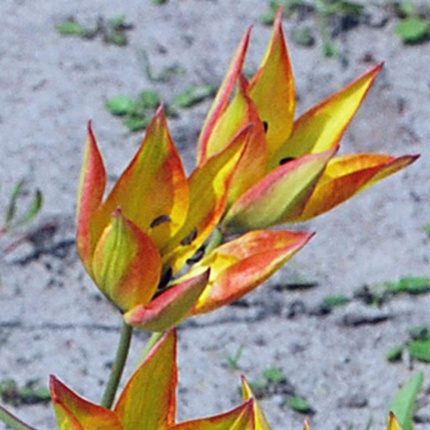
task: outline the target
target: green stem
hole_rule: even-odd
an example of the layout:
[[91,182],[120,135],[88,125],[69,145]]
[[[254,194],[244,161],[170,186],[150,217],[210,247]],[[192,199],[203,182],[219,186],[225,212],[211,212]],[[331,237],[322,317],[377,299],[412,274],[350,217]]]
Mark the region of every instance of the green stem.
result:
[[144,362],[147,357],[151,352],[155,346],[163,336],[164,336],[165,332],[153,332],[146,345],[141,358],[140,361],[139,366]]
[[121,332],[120,340],[114,364],[112,368],[110,377],[103,396],[101,403],[101,405],[109,409],[112,407],[124,368],[130,347],[133,329],[130,325],[124,323]]
[[36,429],[26,424],[17,418],[1,406],[0,407],[0,420],[4,422],[6,425],[15,430],[36,430]]

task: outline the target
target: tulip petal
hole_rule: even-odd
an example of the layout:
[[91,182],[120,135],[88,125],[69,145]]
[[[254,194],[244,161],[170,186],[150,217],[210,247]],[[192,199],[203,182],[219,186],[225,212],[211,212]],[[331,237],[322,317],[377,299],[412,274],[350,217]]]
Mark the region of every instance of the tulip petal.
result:
[[140,329],[149,331],[160,332],[164,331],[180,323],[182,319],[186,316],[197,301],[202,292],[206,286],[209,278],[209,270],[200,275],[178,284],[172,286],[167,290],[145,306],[141,305],[131,310],[124,315],[125,322]]
[[163,109],[159,109],[156,115],[147,130],[146,136],[139,150],[130,164],[116,184],[103,206],[103,210],[100,214],[100,223],[107,225],[111,214],[117,207],[121,207],[125,216],[133,221],[139,228],[147,233],[158,247],[162,247],[170,237],[176,233],[185,220],[188,209],[188,186],[185,171],[179,154],[171,138]]
[[211,234],[219,222],[224,213],[227,201],[227,194],[234,170],[241,156],[250,130],[250,126],[242,131],[224,151],[212,157],[203,165],[198,167],[192,174],[189,180],[190,186],[190,209],[187,220],[182,228],[168,244],[166,248],[161,251],[165,255],[164,262],[165,267],[171,267],[174,274],[185,265],[187,259],[191,258]]
[[250,28],[242,39],[234,57],[231,63],[228,71],[220,87],[213,103],[206,118],[205,122],[202,128],[198,143],[197,161],[197,165],[201,165],[209,159],[207,146],[210,137],[217,122],[227,106],[233,93],[238,78],[242,70],[249,44],[251,32]]
[[185,275],[185,279],[210,268],[210,276],[208,284],[199,298],[192,312],[195,315],[212,311],[222,306],[229,304],[247,294],[261,284],[280,268],[311,239],[314,233],[281,231],[252,231],[239,238],[218,247],[196,264],[190,272]]
[[238,407],[226,413],[211,417],[189,421],[170,427],[169,430],[246,430],[255,430],[253,418],[253,407],[254,399],[250,399],[250,400]]
[[315,189],[298,221],[304,221],[310,219],[328,211],[356,195],[377,182],[409,165],[415,161],[418,157],[409,155],[396,158],[388,155],[374,154],[356,154],[340,157],[330,160],[324,173]]
[[266,418],[263,411],[256,400],[251,388],[249,384],[244,376],[242,376],[242,386],[243,396],[245,401],[253,398],[255,399],[254,404],[254,414],[255,430],[270,430],[270,427]]
[[402,429],[397,419],[393,413],[391,411],[389,415],[389,420],[387,428],[387,430],[402,430]]
[[311,427],[307,418],[304,423],[304,429],[302,430],[311,430]]
[[282,10],[279,10],[274,25],[274,30],[270,44],[264,60],[260,69],[250,83],[250,87],[249,94],[257,107],[261,120],[266,122],[267,126],[267,140],[269,155],[271,159],[277,150],[285,141],[289,136],[293,127],[293,122],[296,104],[296,96],[295,92],[293,71],[282,27]]
[[84,160],[81,174],[78,198],[77,223],[77,245],[78,251],[83,262],[89,272],[92,256],[100,230],[94,225],[93,220],[94,215],[101,205],[106,186],[107,179],[102,157],[98,148],[97,141],[92,129],[91,123],[88,124],[88,134]]
[[272,160],[270,165],[273,167],[277,165],[281,159],[292,157],[296,158],[309,153],[316,153],[325,151],[338,145],[341,138],[345,130],[351,121],[363,100],[383,66],[384,65],[380,64],[336,94],[332,95],[318,105],[312,108],[298,119],[294,124],[294,128],[291,135],[288,140],[284,140],[284,142]]
[[121,210],[117,210],[114,215],[110,224],[104,231],[94,253],[92,271],[95,282],[106,296],[122,310],[128,310],[140,304],[146,304],[151,300],[157,288],[160,279],[161,267],[161,258],[157,249],[150,238],[133,223],[122,215]]
[[143,363],[133,375],[124,389],[114,409],[126,429],[135,430],[160,430],[174,424],[176,412],[176,391],[178,380],[178,373],[176,361],[176,348],[177,336],[175,330],[170,330],[152,350]]
[[105,408],[92,403],[77,395],[56,378],[52,375],[50,378],[50,388],[58,425],[61,430],[124,430],[118,417],[117,414]]
[[276,169],[244,194],[229,210],[223,222],[223,229],[237,233],[264,228],[289,221],[300,215],[315,186],[323,172],[328,161],[334,154],[337,148],[322,153],[309,155],[290,161]]

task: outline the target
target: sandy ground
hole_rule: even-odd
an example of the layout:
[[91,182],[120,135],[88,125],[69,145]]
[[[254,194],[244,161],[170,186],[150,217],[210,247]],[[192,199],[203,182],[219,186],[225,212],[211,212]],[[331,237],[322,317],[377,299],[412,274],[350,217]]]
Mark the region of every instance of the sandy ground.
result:
[[[167,102],[195,83],[219,83],[243,32],[252,23],[254,30],[248,68],[256,70],[271,32],[259,22],[267,3],[256,0],[178,0],[158,7],[142,1],[114,2],[101,0],[60,2],[56,1],[1,0],[0,7],[0,137],[1,204],[4,208],[14,183],[25,178],[30,189],[41,188],[45,198],[43,213],[32,230],[55,225],[57,231],[40,243],[28,241],[2,257],[0,295],[0,381],[12,377],[21,385],[36,379],[43,386],[52,372],[81,394],[98,401],[112,361],[121,318],[101,297],[80,265],[73,247],[75,200],[87,122],[92,118],[113,180],[122,171],[143,135],[130,132],[104,108],[107,99],[120,94],[135,96],[146,87],[158,90]],[[315,430],[364,429],[370,418],[374,429],[384,428],[387,408],[397,388],[419,368],[429,375],[428,367],[418,363],[388,364],[384,356],[391,346],[407,341],[409,327],[429,323],[430,296],[401,296],[388,301],[380,308],[366,306],[357,299],[325,316],[319,312],[323,298],[340,293],[350,297],[363,286],[410,276],[429,275],[429,239],[423,227],[430,222],[429,152],[426,146],[430,139],[430,110],[429,45],[405,46],[392,34],[395,22],[385,10],[371,6],[371,22],[389,18],[382,28],[364,23],[337,38],[342,51],[342,61],[322,57],[320,43],[309,49],[290,43],[301,112],[382,60],[386,67],[343,141],[343,152],[422,153],[419,162],[333,212],[300,227],[319,232],[306,249],[269,283],[237,305],[187,323],[180,329],[180,419],[218,413],[240,402],[237,390],[242,372],[251,380],[259,378],[266,368],[281,368],[296,393],[306,398],[314,410],[311,421]],[[99,39],[88,41],[58,35],[55,26],[70,16],[88,24],[101,16],[110,18],[123,14],[134,24],[128,47],[108,46]],[[206,102],[182,113],[169,124],[190,169],[193,162],[195,140],[210,103]],[[274,429],[301,429],[304,416],[285,408],[285,396],[281,388],[261,401]],[[11,408],[39,430],[56,428],[50,404]],[[149,82],[138,55],[143,48],[148,54],[155,74],[177,63],[185,72],[164,83]],[[429,398],[423,395],[418,429],[430,428]],[[142,332],[133,344],[129,373],[147,338]],[[243,344],[238,371],[227,363]],[[315,288],[291,290],[284,286],[290,283],[312,283]],[[22,236],[22,232],[2,238],[2,250]],[[291,35],[295,20],[285,21],[287,37]]]

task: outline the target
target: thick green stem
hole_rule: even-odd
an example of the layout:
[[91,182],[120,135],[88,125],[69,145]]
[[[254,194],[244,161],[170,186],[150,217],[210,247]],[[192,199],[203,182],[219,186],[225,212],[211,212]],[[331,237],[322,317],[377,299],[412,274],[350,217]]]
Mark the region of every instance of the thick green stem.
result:
[[163,336],[164,336],[165,332],[153,332],[146,345],[141,358],[140,361],[139,366],[144,362],[147,357],[151,352],[155,346]]
[[101,403],[101,405],[109,409],[112,407],[120,381],[124,368],[130,347],[133,329],[130,325],[124,323],[121,333],[120,340],[116,356],[115,361],[112,368],[110,377],[103,396]]
[[6,425],[15,430],[36,430],[36,429],[24,423],[9,412],[1,406],[0,407],[0,420],[4,422]]

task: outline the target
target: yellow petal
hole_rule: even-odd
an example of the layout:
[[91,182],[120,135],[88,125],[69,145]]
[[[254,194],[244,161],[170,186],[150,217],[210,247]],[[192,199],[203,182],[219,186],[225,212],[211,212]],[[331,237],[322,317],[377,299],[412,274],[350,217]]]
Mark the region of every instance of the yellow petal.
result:
[[241,132],[225,150],[209,159],[206,163],[196,169],[189,179],[190,189],[190,211],[183,227],[168,244],[166,248],[161,251],[164,256],[164,267],[172,267],[174,274],[183,267],[187,259],[193,256],[215,229],[224,213],[227,201],[227,195],[232,176],[235,168],[243,151],[244,145],[248,137],[249,127]]
[[152,298],[157,288],[160,279],[161,265],[161,259],[158,250],[149,237],[135,225],[124,217],[119,209],[117,210],[110,224],[103,233],[95,250],[92,267],[95,283],[108,298],[122,310],[128,310],[140,304],[147,304]]
[[254,399],[250,399],[250,400],[238,407],[226,413],[211,417],[208,418],[198,419],[182,423],[169,428],[169,430],[255,430],[253,415],[253,407]]
[[398,421],[395,416],[392,412],[390,412],[388,426],[387,425],[387,430],[402,430]]
[[104,204],[100,217],[100,222],[107,226],[111,214],[117,207],[121,207],[125,217],[129,219],[141,229],[147,233],[158,247],[164,246],[168,239],[177,232],[182,225],[186,217],[188,209],[188,186],[185,173],[180,156],[170,136],[164,111],[160,109],[147,130],[146,136],[138,152],[118,181]]
[[172,286],[153,300],[146,306],[142,305],[132,309],[124,315],[125,322],[137,328],[149,331],[160,332],[164,331],[180,323],[182,319],[186,316],[197,301],[202,292],[206,286],[209,278],[209,273],[208,271],[181,283],[178,283]]
[[[270,427],[266,418],[263,411],[256,400],[254,402],[254,412],[255,430],[270,430]],[[242,377],[242,384],[243,396],[245,401],[255,397],[250,386],[247,381],[245,377]]]
[[327,166],[326,170],[321,178],[298,221],[304,221],[310,219],[328,211],[356,195],[370,186],[390,175],[406,167],[415,161],[418,157],[409,155],[396,158],[388,155],[374,154],[356,154],[336,158],[330,161]]
[[282,27],[282,10],[280,10],[275,21],[272,38],[264,60],[260,69],[250,83],[250,88],[249,93],[256,106],[262,121],[266,122],[267,128],[267,141],[270,160],[281,145],[285,143],[291,132],[293,125],[293,121],[295,112],[296,100],[292,67],[288,52]]
[[204,163],[209,157],[207,151],[208,151],[207,147],[209,139],[217,122],[227,106],[233,93],[238,78],[242,70],[249,44],[250,39],[251,29],[249,29],[242,39],[235,55],[231,63],[228,71],[220,87],[207,116],[199,137],[198,146],[197,164],[199,165]]
[[267,168],[268,153],[264,127],[260,119],[255,105],[247,94],[248,84],[244,77],[240,75],[240,84],[235,96],[216,124],[207,144],[207,156],[210,157],[225,149],[238,134],[249,124],[253,124],[253,128],[249,131],[249,138],[244,151],[233,176],[229,193],[229,202],[233,202],[247,189],[253,185],[264,176]]
[[244,194],[229,210],[223,222],[222,228],[230,232],[240,233],[256,229],[266,228],[278,224],[284,223],[299,216],[312,193],[315,186],[324,170],[327,163],[338,148],[333,149],[319,154],[313,154],[290,161],[270,173],[262,180]]
[[117,415],[108,409],[101,407],[86,400],[76,394],[68,388],[55,377],[51,375],[50,382],[50,388],[58,425],[60,430],[125,430],[121,424]]
[[154,347],[143,363],[133,375],[124,389],[114,409],[120,418],[125,430],[162,430],[174,424],[176,412],[176,391],[178,380],[178,372],[176,362],[176,346],[177,338],[176,331],[172,330],[164,336],[160,342]]
[[100,227],[94,224],[94,215],[98,210],[101,205],[106,186],[106,173],[102,157],[98,148],[97,141],[92,129],[91,122],[88,125],[88,136],[84,160],[81,175],[78,197],[77,224],[77,246],[79,254],[87,270],[91,273],[91,260],[100,232]]
[[228,304],[242,297],[260,285],[282,266],[309,241],[313,234],[304,232],[274,231],[253,231],[241,237],[218,247],[198,263],[192,269],[185,277],[195,276],[196,273],[210,269],[210,276],[208,284],[199,298],[192,313],[197,314],[209,312]]
[[294,128],[290,137],[284,141],[270,163],[272,168],[279,164],[279,160],[291,157],[295,158],[310,153],[316,153],[325,151],[338,145],[341,138],[346,128],[351,121],[378,74],[382,68],[382,63],[355,81],[339,92],[329,97],[321,103],[310,110],[300,117],[294,124]]

